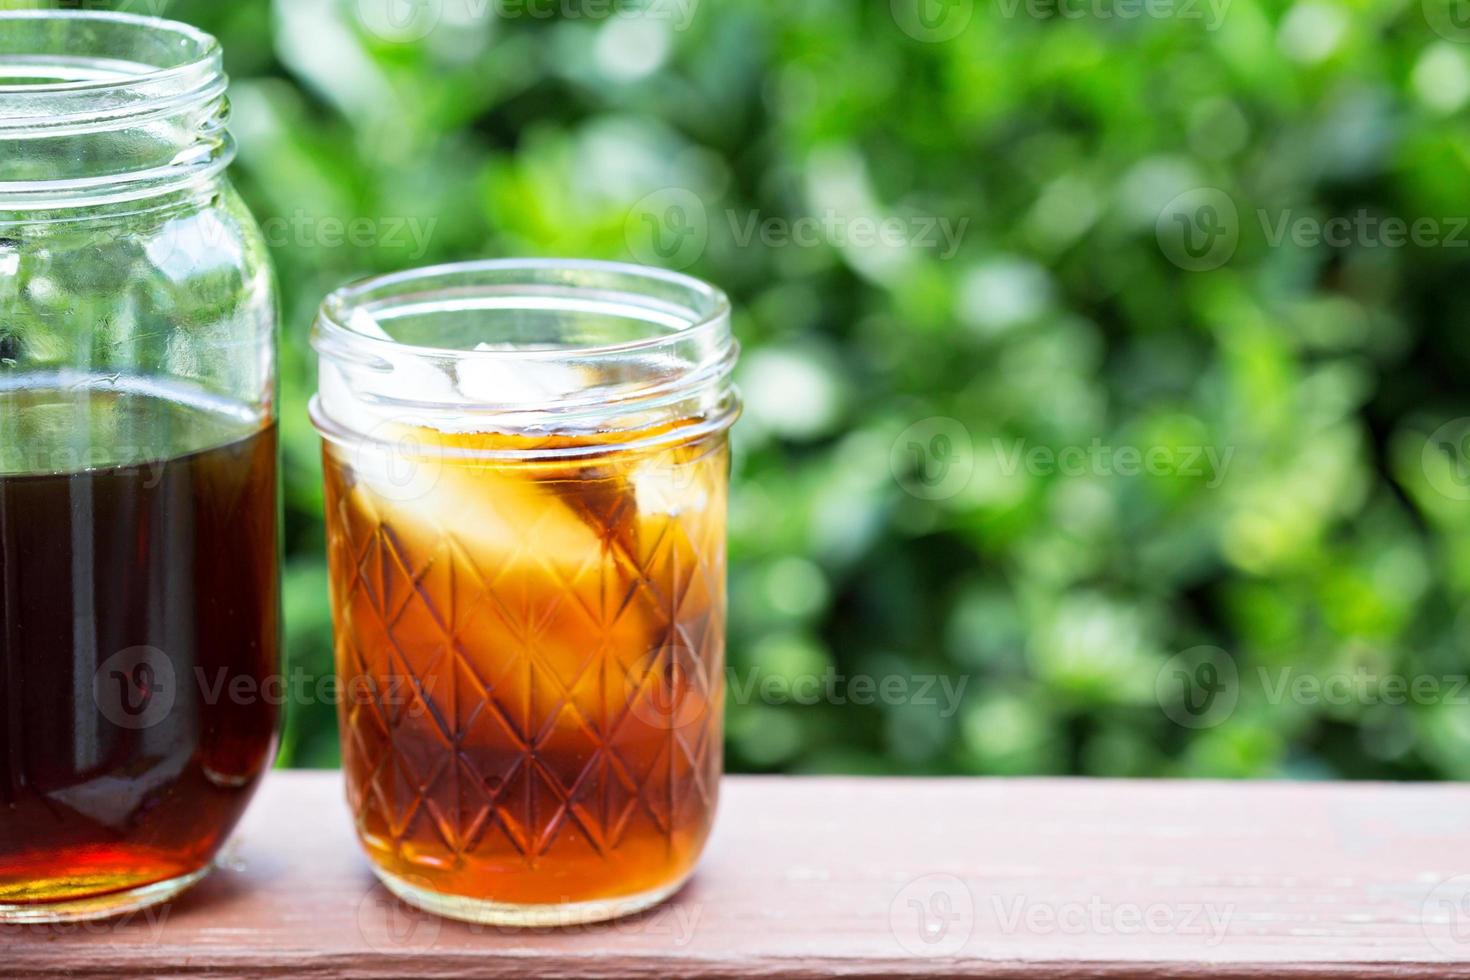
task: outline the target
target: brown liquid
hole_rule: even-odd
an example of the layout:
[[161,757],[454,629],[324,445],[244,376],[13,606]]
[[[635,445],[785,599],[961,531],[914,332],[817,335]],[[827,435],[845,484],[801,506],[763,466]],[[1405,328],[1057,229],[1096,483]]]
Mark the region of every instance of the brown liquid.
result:
[[[723,433],[644,452],[611,451],[574,461],[539,462],[452,458],[429,464],[424,478],[389,466],[369,448],[327,446],[326,458],[328,522],[339,672],[348,691],[340,715],[349,798],[364,845],[379,868],[421,889],[490,902],[546,905],[630,897],[675,884],[691,871],[710,830],[721,767],[725,590],[724,526],[728,454]],[[417,432],[418,437],[455,451],[529,448],[529,439]],[[587,444],[586,436],[539,439],[538,446]]]
[[[140,447],[167,447],[215,438],[240,424],[146,395],[98,397],[81,406],[72,394],[27,392],[25,404],[0,399],[8,442],[0,447],[0,905],[78,900],[177,878],[205,868],[235,823],[271,756],[277,713],[269,698],[230,695],[230,682],[244,676],[254,692],[279,668],[276,436],[273,425],[225,443],[147,463],[120,462],[80,471],[21,475],[13,472],[23,451],[33,466],[68,457],[58,432],[75,431],[78,416],[84,444],[126,458],[149,459]],[[73,418],[73,430],[46,420]]]

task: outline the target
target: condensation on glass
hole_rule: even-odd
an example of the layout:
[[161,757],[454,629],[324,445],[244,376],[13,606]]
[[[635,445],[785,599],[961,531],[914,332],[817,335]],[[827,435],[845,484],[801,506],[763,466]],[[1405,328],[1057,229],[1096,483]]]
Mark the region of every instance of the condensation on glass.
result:
[[220,49],[212,37],[168,21],[105,13],[0,12],[0,921],[48,921],[105,916],[166,899],[204,875],[272,757],[276,709],[257,694],[276,669],[279,642],[273,289],[262,238],[223,173],[232,156]]
[[729,376],[737,351],[723,294],[689,277],[609,263],[507,260],[427,269],[365,282],[328,298],[313,335],[322,370],[312,415],[325,438],[326,501],[338,668],[344,692],[340,721],[349,800],[363,846],[384,883],[411,903],[452,917],[517,925],[555,925],[614,917],[648,906],[674,891],[692,871],[711,827],[722,763],[728,429],[738,411]]

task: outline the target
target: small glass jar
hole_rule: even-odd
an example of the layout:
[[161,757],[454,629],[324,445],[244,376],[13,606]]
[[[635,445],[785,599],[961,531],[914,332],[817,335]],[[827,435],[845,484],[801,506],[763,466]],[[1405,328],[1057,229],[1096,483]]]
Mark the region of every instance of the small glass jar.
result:
[[274,388],[276,307],[264,240],[223,173],[232,156],[220,49],[214,39],[186,25],[118,13],[0,12],[0,921],[50,921],[105,916],[166,899],[204,875],[272,757],[277,715],[261,688],[279,668],[278,521]]
[[722,764],[728,430],[739,410],[730,375],[737,354],[726,299],[719,291],[685,276],[606,262],[494,261],[410,271],[349,287],[327,298],[315,329],[321,384],[311,412],[325,439],[327,520],[347,792],[362,844],[387,887],[415,905],[449,917],[508,925],[563,925],[629,914],[671,895],[691,873],[711,828]]

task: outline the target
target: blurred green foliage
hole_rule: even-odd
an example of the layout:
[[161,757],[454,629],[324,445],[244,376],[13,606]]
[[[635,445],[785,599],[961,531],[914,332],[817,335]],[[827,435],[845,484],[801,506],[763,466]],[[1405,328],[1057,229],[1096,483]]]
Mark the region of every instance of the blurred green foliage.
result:
[[[729,759],[732,770],[1470,778],[1470,694],[1453,680],[1469,672],[1470,512],[1460,417],[1467,414],[1470,211],[1470,38],[1447,3],[1246,0],[1139,5],[1120,0],[689,0],[630,17],[625,4],[472,0],[177,0],[145,4],[218,34],[226,46],[240,151],[234,178],[270,235],[284,295],[283,396],[289,560],[286,615],[292,664],[314,675],[331,669],[317,438],[304,411],[314,378],[307,333],[321,295],[350,278],[429,262],[526,254],[672,260],[733,294],[749,410],[739,427],[731,535],[731,674],[751,694],[730,697]],[[1224,711],[1179,723],[1169,658],[1204,644],[1224,649],[1235,680]],[[283,762],[327,766],[337,760],[332,707],[313,703],[290,711]],[[964,684],[962,697],[858,698],[856,676]],[[832,672],[841,696],[794,704],[785,683]],[[1437,693],[1397,697],[1382,680],[1438,681]],[[865,244],[862,221],[887,218],[894,241]],[[1420,223],[1416,241],[1395,242],[1383,218]],[[1332,678],[1371,679],[1336,697]],[[1280,681],[1328,680],[1319,694]]]

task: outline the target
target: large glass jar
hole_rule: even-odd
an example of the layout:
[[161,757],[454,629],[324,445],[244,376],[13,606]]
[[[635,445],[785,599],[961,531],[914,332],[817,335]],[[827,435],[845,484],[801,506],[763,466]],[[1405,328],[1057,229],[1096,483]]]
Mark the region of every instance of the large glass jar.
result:
[[275,299],[263,237],[223,174],[232,156],[220,49],[214,39],[181,23],[105,13],[0,12],[0,921],[93,918],[165,899],[203,876],[271,759],[277,723],[268,683],[279,667],[278,520],[274,386]]
[[689,277],[621,264],[513,259],[416,270],[348,287],[326,299],[314,334],[322,368],[312,416],[325,437],[327,519],[346,786],[361,842],[386,886],[419,907],[457,918],[508,925],[564,925],[632,913],[672,893],[691,873],[711,829],[722,763],[728,430],[739,408],[729,377],[737,354],[725,295]]

